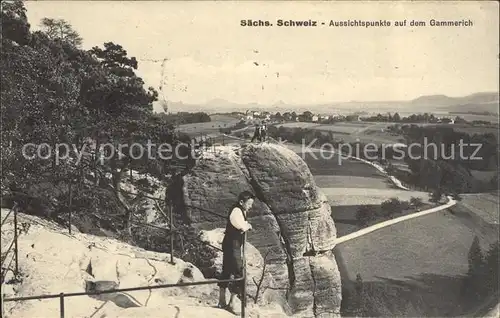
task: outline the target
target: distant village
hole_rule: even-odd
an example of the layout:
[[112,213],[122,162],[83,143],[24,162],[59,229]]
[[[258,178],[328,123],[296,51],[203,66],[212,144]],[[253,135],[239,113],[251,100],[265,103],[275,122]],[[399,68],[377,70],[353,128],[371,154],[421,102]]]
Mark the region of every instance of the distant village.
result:
[[362,114],[350,114],[346,115],[342,114],[332,114],[328,115],[324,114],[315,114],[309,111],[298,114],[294,111],[281,113],[280,112],[272,113],[268,111],[256,111],[248,110],[244,113],[241,113],[241,121],[250,122],[259,121],[263,123],[281,123],[293,121],[298,122],[309,122],[325,124],[329,124],[337,122],[372,121],[379,122],[417,122],[440,123],[454,124],[461,121],[466,122],[460,116],[443,116],[437,117],[432,114],[425,114],[413,115],[406,117],[401,117],[398,113],[390,114],[390,113],[373,116]]

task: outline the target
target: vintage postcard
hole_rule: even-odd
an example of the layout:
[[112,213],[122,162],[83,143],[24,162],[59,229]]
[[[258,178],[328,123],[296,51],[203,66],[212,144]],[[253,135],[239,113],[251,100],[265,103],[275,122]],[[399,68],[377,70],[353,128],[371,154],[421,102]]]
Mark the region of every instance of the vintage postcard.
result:
[[499,285],[499,2],[493,1],[37,1],[6,0],[1,2],[1,317],[298,317],[499,317]]

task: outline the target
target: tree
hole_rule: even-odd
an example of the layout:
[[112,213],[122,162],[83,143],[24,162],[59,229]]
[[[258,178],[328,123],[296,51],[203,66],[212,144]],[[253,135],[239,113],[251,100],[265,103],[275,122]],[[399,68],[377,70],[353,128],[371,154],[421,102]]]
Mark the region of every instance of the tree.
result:
[[67,21],[62,19],[42,18],[41,23],[42,31],[52,40],[60,40],[69,43],[74,46],[77,47],[81,46],[83,40],[80,36]]
[[392,120],[392,121],[396,122],[400,122],[401,121],[401,117],[400,116],[397,112],[393,115]]
[[127,76],[134,76],[133,70],[137,69],[138,65],[136,58],[134,57],[129,58],[127,55],[127,51],[120,45],[112,42],[104,42],[104,50],[96,46],[89,51],[96,56],[100,60],[102,65],[112,70],[112,72],[118,75]]
[[455,124],[460,124],[467,123],[467,121],[463,118],[459,116],[456,116],[454,120]]
[[[139,159],[131,158],[130,149],[120,149],[124,152],[99,161],[104,152],[100,150],[99,144],[111,143],[117,151],[123,143],[140,143],[145,149],[148,139],[154,144],[167,143],[175,147],[179,143],[188,143],[190,139],[175,133],[169,118],[152,114],[152,104],[157,98],[157,93],[152,89],[144,89],[144,82],[135,73],[137,62],[134,57],[129,57],[121,46],[110,42],[102,49],[98,48],[88,51],[76,47],[78,38],[68,23],[55,20],[45,20],[44,31],[30,32],[23,1],[2,2],[2,46],[0,63],[1,99],[2,173],[1,177],[2,195],[19,203],[25,212],[39,214],[66,225],[70,183],[72,187],[72,223],[81,229],[98,228],[107,230],[127,241],[143,242],[146,248],[153,248],[153,241],[164,247],[165,231],[134,231],[131,220],[141,217],[140,196],[136,198],[122,193],[121,182],[124,174],[133,169],[153,175],[165,183],[168,175],[174,175],[194,162],[190,156],[176,167],[166,160],[160,160],[156,149],[152,149],[150,158],[145,154]],[[195,230],[185,236],[186,257],[200,267],[210,267],[209,272],[215,272],[211,264],[214,253],[198,242]],[[48,143],[53,154],[45,159],[37,157],[28,160],[23,154],[23,145],[30,143],[37,145]],[[66,149],[58,144],[75,145],[82,158],[72,149]],[[191,154],[191,150],[183,148],[179,155]],[[66,157],[55,160],[55,151]],[[64,30],[55,30],[58,24]],[[29,154],[37,153],[32,149]]]
[[468,294],[472,301],[477,301],[481,299],[483,295],[484,291],[484,285],[486,277],[486,268],[484,262],[484,256],[481,249],[479,239],[477,236],[475,236],[472,243],[468,253],[468,261],[469,267],[467,275],[467,287],[469,290]]
[[302,118],[307,122],[311,122],[313,117],[313,113],[309,111],[304,111],[302,115]]
[[26,9],[22,0],[16,0],[12,1],[3,1],[1,7],[1,20],[2,30],[1,34],[2,40],[2,48],[7,44],[4,40],[13,41],[20,45],[26,45],[30,40],[30,25],[27,20]]
[[483,260],[483,256],[480,245],[479,238],[475,236],[472,243],[468,253],[468,263],[469,267],[468,270],[468,274],[473,276],[480,272],[480,268],[482,267]]

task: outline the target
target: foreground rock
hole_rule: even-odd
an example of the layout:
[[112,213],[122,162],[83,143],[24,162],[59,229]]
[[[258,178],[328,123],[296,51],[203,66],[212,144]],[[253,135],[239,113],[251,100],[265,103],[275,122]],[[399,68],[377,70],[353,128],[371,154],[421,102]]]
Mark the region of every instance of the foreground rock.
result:
[[[270,275],[269,284],[280,288],[271,288],[274,293],[271,298],[279,297],[284,308],[288,313],[303,317],[331,317],[340,315],[341,291],[340,276],[335,259],[330,251],[335,247],[336,231],[328,201],[316,186],[313,177],[304,161],[292,151],[282,146],[267,143],[256,145],[250,144],[243,148],[220,147],[214,152],[207,152],[189,175],[183,177],[183,198],[182,215],[200,229],[209,231],[225,227],[225,217],[240,192],[248,189],[257,195],[256,203],[247,216],[255,229],[249,233],[248,240],[263,256],[267,255],[265,262]],[[253,277],[249,278],[248,289],[256,288]]]
[[[174,266],[169,263],[170,255],[146,251],[112,239],[79,233],[68,235],[66,230],[53,223],[34,216],[19,214],[19,222],[22,233],[19,238],[19,255],[20,281],[13,281],[10,274],[2,288],[5,298],[14,297],[105,290],[116,288],[125,288],[206,280],[195,266],[176,258]],[[215,285],[195,286],[113,293],[94,296],[65,297],[65,317],[212,317],[216,318],[235,317],[227,311],[214,308],[217,303],[218,291]],[[59,298],[54,299],[22,301],[5,303],[6,317],[59,317]],[[259,307],[250,303],[247,311],[249,317],[285,317],[280,308],[268,307]],[[2,242],[12,240],[12,232],[2,230]],[[11,228],[12,216],[2,228]],[[8,210],[2,209],[2,220]],[[257,264],[263,260],[256,259]]]

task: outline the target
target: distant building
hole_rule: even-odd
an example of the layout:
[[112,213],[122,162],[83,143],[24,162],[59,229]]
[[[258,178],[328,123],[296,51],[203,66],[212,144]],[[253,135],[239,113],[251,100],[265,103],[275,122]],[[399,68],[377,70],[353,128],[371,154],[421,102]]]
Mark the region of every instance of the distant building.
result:
[[245,113],[245,117],[244,117],[247,121],[249,120],[253,120],[253,115],[251,111],[249,110],[248,109]]
[[317,122],[319,120],[319,116],[315,115],[313,115],[312,118],[312,122]]

